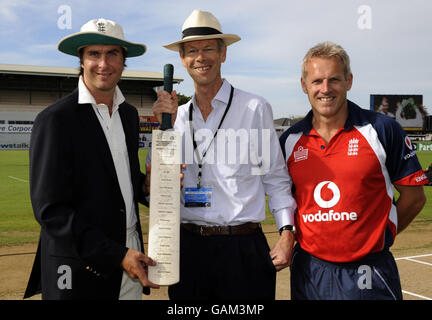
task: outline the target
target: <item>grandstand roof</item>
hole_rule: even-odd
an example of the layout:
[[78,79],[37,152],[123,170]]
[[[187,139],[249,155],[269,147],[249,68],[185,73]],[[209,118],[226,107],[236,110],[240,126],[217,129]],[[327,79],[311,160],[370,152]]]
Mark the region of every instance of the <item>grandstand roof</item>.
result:
[[[0,73],[7,74],[37,75],[47,76],[66,77],[78,77],[79,72],[78,68],[43,66],[17,65],[11,64],[0,64]],[[163,81],[163,73],[131,70],[124,70],[122,76],[122,80],[130,80],[153,81]],[[179,78],[174,78],[173,81],[175,83],[179,83],[184,80]]]

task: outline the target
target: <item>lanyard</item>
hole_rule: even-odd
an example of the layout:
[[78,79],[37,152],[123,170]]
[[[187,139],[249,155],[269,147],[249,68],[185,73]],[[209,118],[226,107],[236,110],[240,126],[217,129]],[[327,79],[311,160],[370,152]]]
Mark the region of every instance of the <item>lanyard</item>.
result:
[[229,100],[225,110],[218,127],[213,136],[213,137],[208,146],[201,158],[200,156],[197,149],[197,144],[195,140],[194,133],[193,124],[192,126],[193,114],[193,104],[191,103],[189,107],[189,121],[192,138],[193,142],[194,150],[196,153],[198,161],[198,179],[197,188],[199,189],[201,188],[202,166],[203,159],[205,158],[206,154],[217,134],[221,126],[230,107],[232,102],[233,95],[234,89],[232,85],[231,88]]

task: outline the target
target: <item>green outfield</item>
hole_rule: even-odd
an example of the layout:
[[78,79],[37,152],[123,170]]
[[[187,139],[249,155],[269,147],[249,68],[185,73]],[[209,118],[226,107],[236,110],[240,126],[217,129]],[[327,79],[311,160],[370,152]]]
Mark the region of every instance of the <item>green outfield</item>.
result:
[[[0,246],[9,245],[14,245],[37,241],[39,233],[40,227],[34,218],[31,206],[29,194],[28,151],[11,151],[0,151]],[[431,202],[427,201],[426,205],[414,222],[420,226],[426,227],[432,223],[432,209]],[[432,163],[432,151],[422,151],[417,153],[421,164],[424,169]],[[140,210],[144,227],[144,233],[146,233],[146,223],[148,215],[148,208],[140,205]],[[144,172],[144,160],[147,152],[141,149],[140,154],[140,161]],[[427,199],[432,199],[432,187],[425,187]],[[274,223],[273,219],[268,212],[265,223]]]

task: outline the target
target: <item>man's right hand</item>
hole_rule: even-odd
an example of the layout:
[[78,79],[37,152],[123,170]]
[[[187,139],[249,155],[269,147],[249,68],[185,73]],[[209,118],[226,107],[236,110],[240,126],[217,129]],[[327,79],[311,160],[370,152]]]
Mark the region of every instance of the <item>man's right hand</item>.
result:
[[148,280],[148,265],[153,266],[157,264],[151,258],[145,255],[141,252],[133,249],[128,249],[126,254],[121,263],[121,267],[127,272],[132,279],[139,279],[143,286],[148,287],[155,288],[159,288],[159,285],[153,283]]
[[153,112],[157,119],[159,123],[162,123],[162,113],[167,113],[172,115],[172,124],[173,126],[177,115],[178,103],[176,92],[174,89],[171,94],[163,90],[157,91],[157,99],[153,105]]
[[145,196],[148,196],[150,193],[151,174],[151,164],[146,164],[146,173],[144,182],[142,188]]

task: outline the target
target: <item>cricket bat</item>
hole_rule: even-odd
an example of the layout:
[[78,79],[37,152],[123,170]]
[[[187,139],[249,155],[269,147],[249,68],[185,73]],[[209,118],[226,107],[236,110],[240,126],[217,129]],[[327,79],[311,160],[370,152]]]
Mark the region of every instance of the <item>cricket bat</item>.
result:
[[[151,171],[150,192],[150,207],[148,253],[149,257],[156,261],[157,265],[148,267],[148,277],[151,282],[160,285],[171,285],[179,282],[180,246],[180,174],[181,152],[181,138],[179,133],[173,130],[171,122],[171,114],[163,114],[160,130],[153,130],[152,137]],[[172,89],[173,67],[170,63],[164,66],[164,90],[171,93]]]

